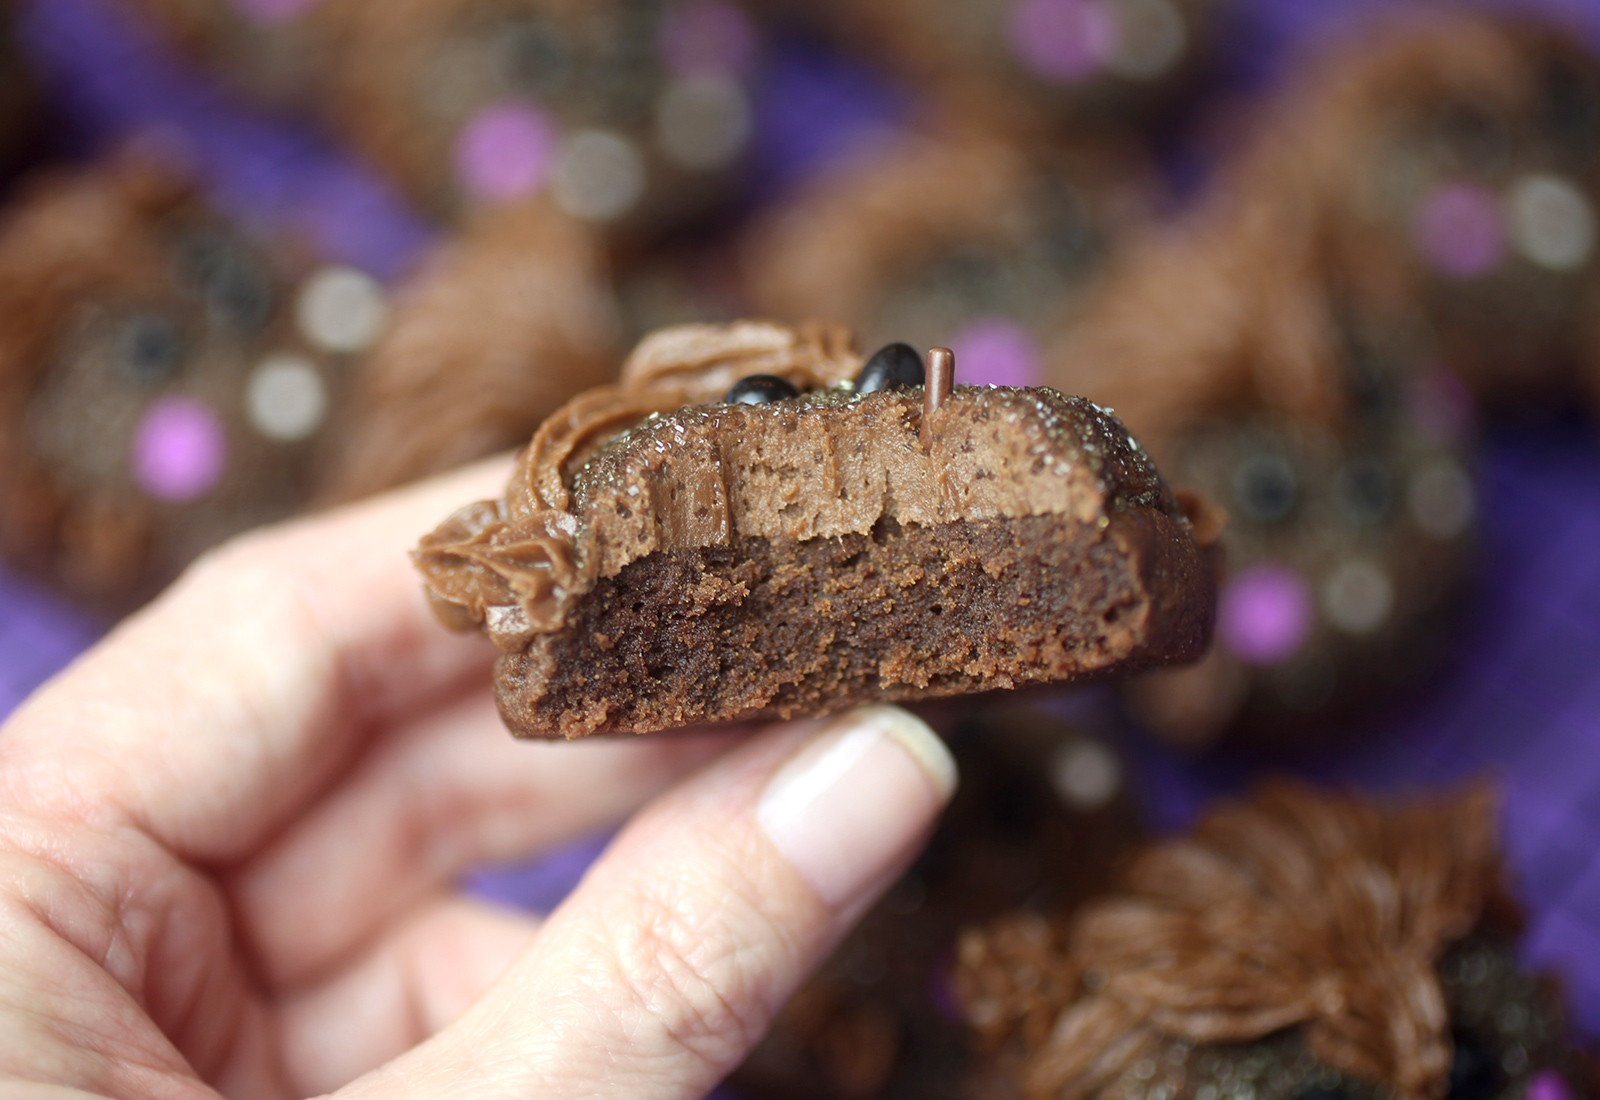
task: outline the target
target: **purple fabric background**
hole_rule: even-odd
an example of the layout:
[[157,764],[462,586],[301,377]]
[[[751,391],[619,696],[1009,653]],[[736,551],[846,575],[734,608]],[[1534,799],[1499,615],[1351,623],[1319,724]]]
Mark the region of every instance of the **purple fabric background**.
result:
[[[1600,1034],[1600,554],[1600,440],[1590,425],[1501,431],[1487,439],[1481,459],[1483,566],[1454,660],[1440,677],[1388,712],[1376,715],[1344,745],[1297,764],[1319,778],[1381,792],[1487,774],[1502,785],[1506,844],[1534,919],[1526,947],[1530,959],[1565,971],[1582,1024]],[[431,235],[385,188],[308,128],[258,116],[229,101],[206,82],[150,54],[138,29],[106,0],[37,0],[25,9],[25,40],[53,86],[68,148],[97,148],[131,133],[154,131],[189,154],[223,203],[248,220],[307,232],[332,254],[391,278]],[[757,110],[760,130],[752,167],[757,190],[770,194],[854,140],[866,140],[903,108],[905,96],[874,75],[804,45],[783,45],[772,51]],[[0,716],[93,639],[100,626],[24,583],[0,575]],[[1225,91],[1258,87],[1296,44],[1330,32],[1351,10],[1388,7],[1377,0],[1239,0],[1220,82]],[[1131,734],[1137,789],[1157,825],[1178,828],[1212,794],[1245,787],[1261,763],[1235,754],[1188,761]],[[559,901],[604,842],[594,838],[533,865],[479,874],[470,884],[494,896],[544,910]],[[1570,18],[1600,44],[1600,5],[1593,0],[1501,1],[1495,5],[1551,11]]]

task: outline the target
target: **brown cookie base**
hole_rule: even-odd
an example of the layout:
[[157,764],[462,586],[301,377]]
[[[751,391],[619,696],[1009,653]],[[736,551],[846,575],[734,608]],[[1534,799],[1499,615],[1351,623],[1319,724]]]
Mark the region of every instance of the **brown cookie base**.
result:
[[778,544],[759,538],[738,538],[732,545],[651,553],[601,581],[580,603],[563,632],[536,636],[526,652],[502,656],[496,681],[501,713],[512,732],[525,737],[574,737],[592,733],[637,733],[712,721],[819,713],[866,701],[903,701],[1079,678],[1199,657],[1210,635],[1213,574],[1181,521],[1152,509],[1117,511],[1102,529],[1050,515],[917,527],[881,520],[870,533]]

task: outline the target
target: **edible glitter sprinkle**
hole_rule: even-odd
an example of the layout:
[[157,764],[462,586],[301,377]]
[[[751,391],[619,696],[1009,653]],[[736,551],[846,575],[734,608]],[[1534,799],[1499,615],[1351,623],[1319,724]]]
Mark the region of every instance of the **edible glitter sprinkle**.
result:
[[1311,595],[1303,579],[1292,569],[1273,563],[1261,563],[1243,570],[1228,582],[1219,601],[1218,634],[1227,649],[1247,663],[1258,665],[1276,664],[1293,655],[1303,644],[1311,626],[1313,609]]
[[543,110],[529,102],[515,100],[494,102],[475,113],[456,136],[453,165],[460,190],[474,201],[496,203],[513,201],[533,194],[545,183],[553,167],[556,144],[556,127]]
[[1505,233],[1499,204],[1493,195],[1481,187],[1464,182],[1439,186],[1425,198],[1415,212],[1412,229],[1414,243],[1426,260],[1443,274],[1460,279],[1469,279],[1489,273],[1503,262],[1506,250]]
[[267,356],[252,374],[247,388],[247,411],[253,425],[267,438],[282,442],[295,442],[311,436],[324,420],[328,405],[327,391],[321,376],[312,362],[304,357],[290,354]]
[[963,383],[1026,387],[1040,385],[1039,350],[1033,338],[1021,324],[1004,317],[984,317],[970,323],[953,337],[950,344],[959,365]]
[[659,40],[663,60],[669,72],[680,78],[713,76],[745,77],[751,74],[759,58],[760,46],[758,35],[746,14],[734,5],[721,0],[688,0],[671,7],[663,16]]
[[198,499],[215,487],[226,467],[227,443],[223,426],[214,412],[202,402],[187,397],[168,397],[153,404],[141,420],[134,437],[131,457],[134,474],[141,486],[152,496],[162,500],[182,502]]
[[1105,67],[1117,53],[1120,28],[1116,12],[1102,0],[1021,0],[1011,10],[1008,28],[1009,39],[1013,52],[1026,68],[1041,78],[1060,83],[1079,83]]

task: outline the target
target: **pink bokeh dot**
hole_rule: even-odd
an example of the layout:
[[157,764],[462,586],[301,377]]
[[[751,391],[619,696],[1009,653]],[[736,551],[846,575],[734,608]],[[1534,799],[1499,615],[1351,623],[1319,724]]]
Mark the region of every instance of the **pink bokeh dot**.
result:
[[759,38],[747,15],[734,5],[720,0],[683,0],[665,12],[659,33],[659,42],[664,64],[669,72],[679,78],[697,76],[746,77],[754,70],[760,51]]
[[1554,1071],[1546,1070],[1535,1075],[1526,1087],[1525,1100],[1574,1100],[1573,1092],[1562,1077]]
[[968,324],[951,339],[951,348],[956,358],[957,382],[969,384],[1027,387],[1039,384],[1039,353],[1035,341],[1022,325],[1007,318],[985,317]]
[[1245,663],[1259,665],[1275,664],[1293,655],[1304,642],[1312,622],[1312,598],[1306,583],[1296,572],[1282,565],[1265,563],[1249,567],[1230,579],[1221,595],[1218,614],[1218,634],[1225,647]]
[[158,499],[181,502],[199,498],[215,487],[226,467],[227,443],[224,429],[217,415],[204,403],[190,398],[172,397],[160,400],[149,408],[139,424],[133,442],[132,464],[135,477],[147,492]]
[[1500,265],[1506,254],[1505,232],[1500,206],[1495,197],[1482,187],[1465,183],[1453,183],[1437,187],[1425,197],[1416,210],[1412,227],[1414,243],[1425,259],[1443,274],[1460,279],[1474,278],[1488,273]]
[[499,101],[482,108],[468,120],[457,136],[454,153],[455,172],[462,191],[474,200],[488,202],[514,201],[532,194],[545,182],[553,165],[557,130],[545,112],[533,104],[520,101]]
[[1103,68],[1115,53],[1119,31],[1116,13],[1102,0],[1021,0],[1011,10],[1007,29],[1012,50],[1023,65],[1036,75],[1053,82],[1072,83],[1083,81]]

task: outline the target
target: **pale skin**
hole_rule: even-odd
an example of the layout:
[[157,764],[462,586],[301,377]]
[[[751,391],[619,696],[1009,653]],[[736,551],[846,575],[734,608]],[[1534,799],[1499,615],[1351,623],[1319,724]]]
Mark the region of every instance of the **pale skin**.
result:
[[[339,512],[249,536],[207,557],[169,592],[30,699],[0,731],[0,1095],[8,1099],[385,1097],[690,1097],[702,1095],[735,1066],[819,960],[915,853],[955,780],[946,756],[892,711],[865,718],[573,743],[514,743],[497,720],[489,684],[493,650],[479,638],[451,635],[433,622],[403,549],[457,505],[496,492],[507,471],[501,460]],[[488,907],[454,889],[463,871],[484,861],[521,858],[624,818],[629,823],[570,899],[546,918]],[[860,766],[819,793],[809,764],[848,740]],[[874,721],[893,735],[850,740]]]

